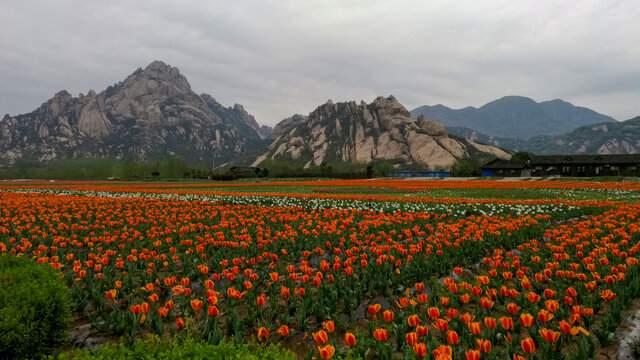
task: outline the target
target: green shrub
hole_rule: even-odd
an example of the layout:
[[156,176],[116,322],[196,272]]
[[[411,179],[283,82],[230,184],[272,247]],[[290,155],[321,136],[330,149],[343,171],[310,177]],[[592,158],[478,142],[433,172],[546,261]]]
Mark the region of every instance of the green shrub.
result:
[[130,348],[121,343],[104,345],[94,352],[90,352],[86,350],[77,350],[59,355],[57,360],[96,360],[103,359],[107,360],[132,359],[140,360],[149,359],[159,359],[168,360],[189,359],[196,360],[200,359],[275,360],[295,359],[294,355],[290,352],[273,345],[263,348],[256,345],[241,345],[237,347],[231,341],[213,345],[188,340],[181,345],[175,340],[155,339],[148,341],[138,341]]
[[16,257],[8,254],[0,256],[0,358],[5,359],[39,358],[50,353],[54,347],[59,346],[64,343],[67,338],[67,328],[71,320],[69,293],[60,277],[60,273],[54,270],[47,264],[41,265],[23,257]]

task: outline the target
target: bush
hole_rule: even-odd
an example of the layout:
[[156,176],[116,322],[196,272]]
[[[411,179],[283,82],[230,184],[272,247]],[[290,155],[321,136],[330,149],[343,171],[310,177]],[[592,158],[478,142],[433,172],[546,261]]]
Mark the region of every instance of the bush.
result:
[[282,349],[278,346],[271,345],[265,348],[261,348],[257,345],[241,345],[237,348],[231,341],[215,345],[197,342],[191,339],[180,345],[176,340],[159,339],[155,338],[149,341],[138,341],[130,348],[122,344],[116,344],[102,345],[97,351],[78,350],[59,355],[57,360],[66,360],[103,359],[116,360],[135,359],[139,360],[150,359],[163,359],[168,360],[177,359],[229,359],[266,360],[295,359],[294,355],[290,352]]
[[468,177],[473,176],[475,170],[473,165],[469,162],[465,160],[459,160],[454,163],[454,164],[451,170],[451,175],[457,177]]
[[71,320],[71,314],[69,310],[70,296],[59,274],[47,264],[41,265],[23,257],[16,257],[8,254],[0,256],[0,359],[39,358],[50,353],[54,347],[62,345],[67,338],[67,328]]

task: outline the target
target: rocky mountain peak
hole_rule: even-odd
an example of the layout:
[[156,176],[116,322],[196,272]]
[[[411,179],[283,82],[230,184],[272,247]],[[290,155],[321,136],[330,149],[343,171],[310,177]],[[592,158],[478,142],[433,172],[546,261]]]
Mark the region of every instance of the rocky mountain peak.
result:
[[356,162],[365,162],[388,161],[394,163],[415,164],[430,170],[450,168],[456,160],[474,153],[492,151],[494,155],[508,158],[510,155],[499,149],[487,146],[481,149],[470,142],[454,140],[448,137],[443,125],[422,117],[418,121],[411,119],[408,111],[394,96],[378,97],[370,104],[354,101],[333,103],[328,102],[318,107],[306,117],[298,115],[285,119],[275,126],[272,132],[273,142],[267,151],[257,158],[253,164],[257,165],[267,159],[296,161],[303,163],[305,167],[317,166],[330,161]]
[[100,92],[89,90],[86,95],[72,96],[66,91],[60,91],[32,113],[8,118],[0,124],[0,161],[12,161],[27,154],[45,160],[59,158],[104,156],[118,158],[133,158],[141,160],[177,155],[188,161],[208,161],[214,153],[223,160],[236,158],[263,146],[264,136],[253,116],[247,113],[240,104],[228,109],[218,103],[209,95],[199,96],[192,91],[189,83],[177,68],[160,61],[154,61],[145,68],[139,68],[123,80]]

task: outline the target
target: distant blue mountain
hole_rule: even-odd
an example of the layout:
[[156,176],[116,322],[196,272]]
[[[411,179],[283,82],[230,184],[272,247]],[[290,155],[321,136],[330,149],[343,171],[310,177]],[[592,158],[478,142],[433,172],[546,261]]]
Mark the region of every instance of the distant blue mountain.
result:
[[556,135],[571,131],[581,126],[606,122],[616,122],[613,118],[583,107],[577,107],[572,104],[559,99],[537,103],[530,98],[518,96],[507,96],[491,102],[479,108],[471,107],[466,107],[462,109],[452,109],[443,105],[427,106],[422,106],[410,111],[413,118],[423,115],[428,119],[441,123],[448,127],[459,127],[471,129],[484,134],[497,137],[525,140],[538,135]]

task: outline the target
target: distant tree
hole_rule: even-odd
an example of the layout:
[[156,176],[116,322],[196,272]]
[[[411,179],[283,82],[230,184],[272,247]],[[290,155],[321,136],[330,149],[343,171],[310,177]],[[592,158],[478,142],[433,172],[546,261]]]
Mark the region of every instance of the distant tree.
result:
[[393,171],[394,167],[393,164],[390,163],[385,161],[380,163],[376,166],[377,172],[378,172],[380,176],[386,176],[387,173]]
[[520,151],[518,152],[517,152],[511,157],[510,161],[513,163],[521,164],[525,164],[534,157],[534,154],[530,152]]
[[373,165],[367,165],[366,170],[366,176],[367,178],[371,178],[373,177],[374,169]]
[[459,177],[468,177],[473,175],[474,173],[474,167],[472,164],[465,160],[460,159],[455,162],[451,170],[451,172],[452,176]]

